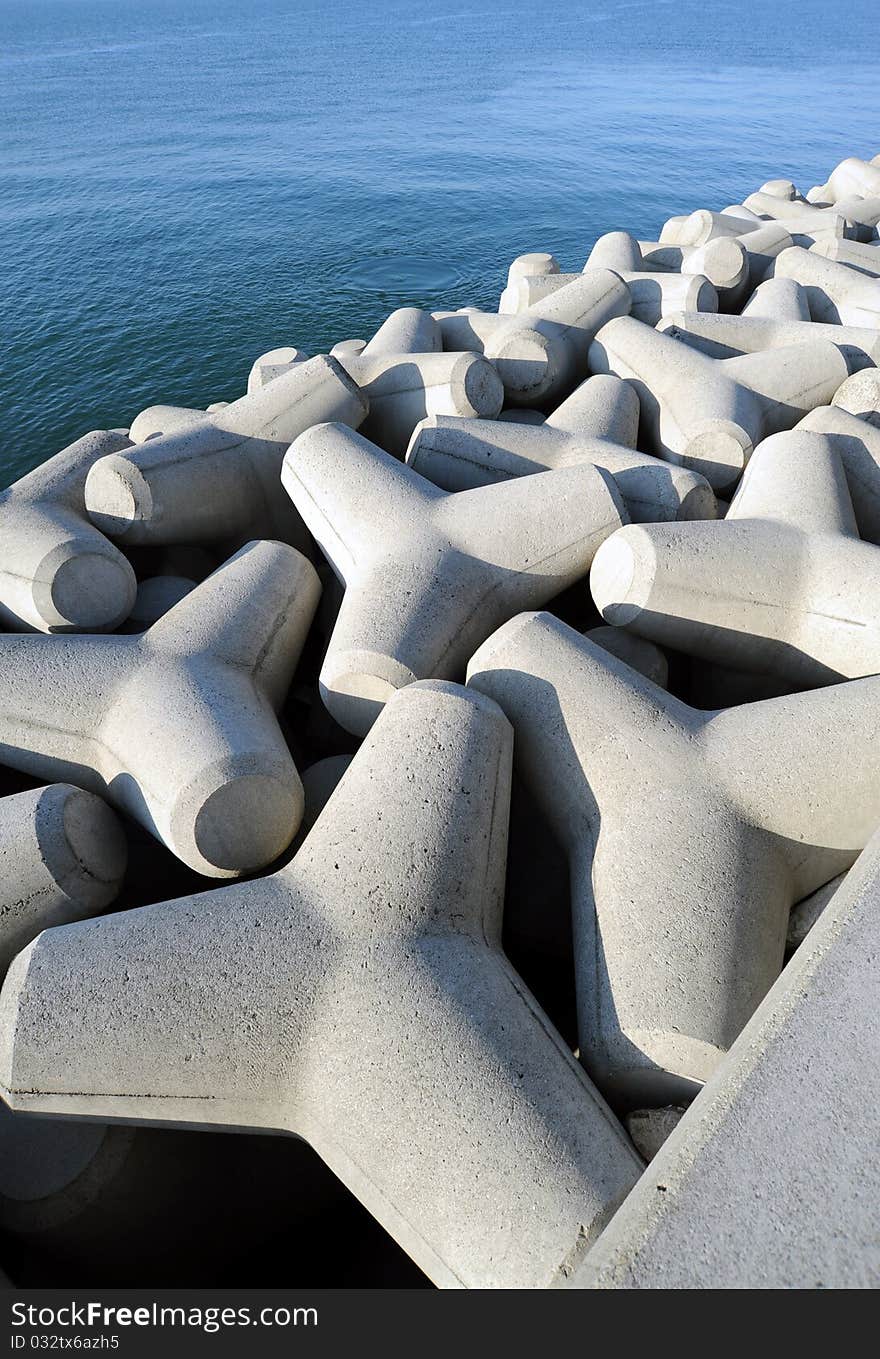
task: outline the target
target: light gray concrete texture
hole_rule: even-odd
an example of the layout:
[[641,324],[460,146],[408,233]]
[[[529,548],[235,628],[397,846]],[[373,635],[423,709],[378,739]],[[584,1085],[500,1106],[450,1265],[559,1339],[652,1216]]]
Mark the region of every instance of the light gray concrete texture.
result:
[[841,162],[832,172],[826,184],[818,188],[828,202],[834,203],[838,200],[854,196],[880,196],[880,157],[876,157],[871,161],[866,161],[856,157],[850,157]]
[[845,356],[831,342],[821,340],[717,361],[627,316],[604,325],[588,351],[592,371],[611,373],[630,381],[639,395],[642,433],[656,454],[704,476],[718,493],[734,488],[758,442],[770,434],[791,427],[814,406],[827,403],[850,372]]
[[635,1146],[646,1162],[650,1162],[681,1119],[685,1108],[677,1106],[668,1106],[664,1108],[635,1110],[625,1115],[625,1125]]
[[766,280],[756,288],[742,309],[741,315],[748,317],[756,316],[781,322],[810,323],[811,319],[808,299],[805,289],[793,279],[779,278],[774,277]]
[[626,285],[613,271],[591,268],[551,295],[493,326],[483,349],[486,357],[491,360],[503,383],[507,404],[528,406],[557,403],[588,375],[587,354],[595,334],[611,317],[628,315],[632,298]]
[[830,404],[841,409],[876,427],[880,427],[880,369],[872,368],[854,374],[840,385]]
[[364,357],[396,356],[408,353],[423,354],[442,351],[442,334],[438,324],[431,314],[414,307],[404,307],[396,310],[388,316],[361,352]]
[[608,625],[601,625],[587,630],[583,635],[592,643],[602,647],[660,687],[665,688],[668,682],[668,660],[659,647],[620,628]]
[[[729,358],[741,354],[788,347],[821,339],[836,345],[842,352],[852,373],[875,365],[880,359],[880,330],[867,327],[814,322],[809,320],[783,320],[764,314],[764,299],[760,297],[757,312],[746,308],[741,315],[690,312],[670,314],[659,323],[658,330],[713,358]],[[781,284],[795,281],[781,278],[766,281]]]
[[876,1211],[880,1193],[880,1063],[880,979],[876,964],[880,938],[880,839],[875,836],[699,1098],[694,1102],[571,1282],[576,1286],[594,1288],[876,1289],[880,1284],[880,1248]]
[[128,437],[119,431],[94,431],[79,439],[0,494],[0,623],[5,629],[37,632],[110,631],[126,618],[135,599],[136,581],[132,566],[114,544],[90,522],[85,512],[84,487],[89,469],[106,455],[120,453],[131,445]]
[[291,441],[308,426],[328,418],[358,425],[367,413],[368,401],[335,358],[320,356],[294,365],[281,376],[202,421],[95,461],[88,474],[85,492],[86,509],[94,525],[126,545],[242,540],[265,534],[307,549],[308,537],[278,483],[282,458]]
[[516,257],[509,266],[506,285],[500,297],[498,310],[500,314],[515,313],[519,308],[514,304],[517,293],[517,284],[520,279],[545,275],[558,275],[560,271],[559,263],[552,254],[545,252],[531,252]]
[[337,342],[329,351],[330,356],[339,359],[356,356],[363,352],[367,342],[362,339],[356,338]]
[[789,919],[786,944],[788,950],[794,950],[802,944],[810,931],[816,923],[836,892],[845,881],[847,874],[840,874],[793,906]]
[[494,702],[454,685],[431,680],[395,694],[292,862],[273,876],[45,933],[13,963],[0,999],[0,1077],[7,1102],[16,1109],[92,1118],[293,1132],[303,1135],[436,1284],[445,1287],[547,1287],[563,1282],[642,1171],[627,1138],[500,949],[513,733]]
[[660,232],[659,244],[666,246],[690,247],[703,245],[710,240],[725,237],[737,238],[760,227],[760,220],[756,214],[739,212],[720,213],[705,209],[699,209],[688,214],[678,215],[667,220]]
[[880,249],[876,244],[866,244],[844,240],[820,241],[811,247],[811,252],[838,263],[843,264],[868,276],[877,277],[880,273]]
[[304,362],[309,356],[302,349],[291,346],[282,346],[268,351],[255,360],[249,373],[245,393],[251,394],[262,389],[267,383],[287,372],[296,364]]
[[341,364],[360,387],[369,403],[369,416],[361,423],[364,435],[393,455],[402,459],[414,427],[428,415],[445,414],[466,417],[495,418],[504,405],[504,388],[495,368],[480,354],[472,352],[369,353],[369,344],[360,356],[342,357]]
[[880,672],[880,548],[860,540],[843,463],[830,436],[798,430],[769,437],[755,450],[725,519],[709,524],[632,524],[612,535],[597,553],[589,579],[593,598],[606,621],[655,642],[722,665],[780,677],[797,689]]
[[285,695],[318,601],[320,585],[312,564],[287,545],[264,541],[249,544],[145,632],[137,636],[0,636],[0,761],[34,776],[69,781],[101,795],[142,824],[193,869],[212,877],[232,877],[264,867],[286,848],[302,818],[302,786],[274,714]]
[[165,404],[157,404],[144,409],[133,419],[129,431],[130,443],[142,443],[151,438],[166,434],[173,434],[201,423],[205,418],[207,411],[200,408],[183,407]]
[[806,288],[813,321],[880,330],[880,278],[875,278],[809,250],[796,246],[781,253],[774,263],[774,277],[794,278]]
[[797,430],[827,435],[833,447],[843,462],[860,536],[867,541],[880,545],[880,427],[871,420],[856,416],[839,405],[818,406],[798,423]]
[[65,784],[55,784],[0,799],[0,977],[4,974],[13,957],[44,929],[98,913],[111,903],[120,889],[127,862],[127,844],[121,825],[109,807],[96,795]]
[[[630,315],[653,326],[668,312],[682,309],[716,311],[718,307],[718,294],[707,278],[701,275],[666,272],[629,271],[618,268],[615,272],[627,286],[631,299]],[[507,289],[506,305],[512,314],[519,314],[542,302],[563,288],[577,282],[580,276],[577,272],[524,277],[518,280],[513,290]]]
[[545,602],[586,575],[599,545],[627,516],[612,477],[586,462],[461,493],[448,494],[346,426],[330,424],[310,429],[293,444],[284,462],[282,482],[346,589],[320,674],[320,693],[329,712],[346,731],[364,736],[393,691],[422,678],[454,679],[462,676],[469,656],[494,628],[525,606]]
[[757,192],[764,194],[771,194],[781,199],[790,201],[802,198],[796,186],[793,181],[781,178],[777,178],[764,183]]
[[687,1103],[711,1075],[781,970],[790,906],[850,866],[880,820],[880,777],[873,751],[880,731],[880,677],[870,678],[712,713],[693,710],[549,614],[523,614],[500,629],[471,658],[468,684],[498,701],[514,726],[517,767],[570,860],[581,1061],[608,1098],[621,1110]]
[[[669,246],[657,242],[639,241],[643,268],[690,274],[704,275],[716,289],[720,303],[728,308],[736,305],[743,295],[751,275],[748,253],[739,238],[722,237],[698,246]],[[712,310],[705,307],[696,309]]]
[[598,375],[588,379],[537,428],[512,426],[507,422],[471,421],[437,418],[421,422],[414,432],[406,457],[407,464],[444,490],[461,491],[578,463],[590,463],[612,474],[632,521],[715,517],[717,509],[714,493],[704,477],[636,450],[640,402],[632,386],[611,375]]
[[858,234],[860,229],[850,224],[844,216],[833,207],[820,207],[805,202],[795,203],[785,202],[771,195],[756,193],[749,196],[744,205],[756,212],[761,218],[781,222],[789,232],[797,245],[809,245],[819,240]]

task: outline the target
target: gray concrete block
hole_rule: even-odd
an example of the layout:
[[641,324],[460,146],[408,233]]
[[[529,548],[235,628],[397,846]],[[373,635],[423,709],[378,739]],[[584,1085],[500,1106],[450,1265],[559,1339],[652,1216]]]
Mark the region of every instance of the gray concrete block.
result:
[[320,420],[335,419],[358,425],[366,414],[368,401],[336,360],[321,356],[292,366],[289,371],[203,421],[95,461],[86,479],[85,498],[87,512],[95,526],[126,545],[184,543],[250,538],[264,533],[305,548],[309,545],[301,523],[277,487],[283,453],[299,432]]
[[421,422],[414,430],[405,462],[445,491],[460,491],[584,462],[601,468],[613,476],[632,521],[715,517],[717,509],[714,493],[705,478],[636,450],[640,402],[632,386],[610,375],[598,375],[588,379],[537,428],[511,427],[507,422],[469,421],[439,417]]
[[757,442],[771,434],[792,427],[810,408],[827,402],[850,372],[845,358],[833,344],[824,340],[716,361],[666,335],[627,316],[604,325],[590,348],[589,361],[594,372],[612,373],[631,382],[640,397],[641,428],[654,453],[704,476],[716,491],[724,492],[736,485]]
[[89,469],[106,455],[119,453],[131,446],[127,435],[113,431],[95,431],[78,440],[0,494],[0,624],[11,630],[49,632],[107,632],[123,621],[134,603],[136,584],[134,572],[123,554],[89,520],[85,511],[84,488]]
[[95,914],[110,904],[120,889],[127,862],[127,844],[117,817],[99,797],[67,784],[60,783],[0,799],[0,978],[14,956],[44,929]]
[[598,545],[627,517],[611,476],[584,462],[531,477],[448,495],[346,426],[329,424],[308,431],[293,444],[284,463],[282,483],[347,589],[320,672],[321,695],[330,713],[345,730],[364,735],[393,691],[424,677],[455,678],[463,675],[468,658],[488,633],[528,603],[544,602],[586,575]]
[[495,368],[480,354],[468,352],[371,353],[369,344],[362,354],[339,360],[347,372],[356,381],[369,405],[369,415],[359,424],[365,436],[396,457],[402,458],[413,430],[420,420],[435,414],[494,419],[504,405],[504,389]]
[[880,330],[880,280],[803,248],[796,246],[779,254],[774,265],[774,277],[794,278],[806,288],[812,317],[814,321]]
[[781,677],[793,687],[803,688],[880,672],[880,549],[860,540],[843,463],[828,435],[797,430],[775,435],[761,443],[753,455],[724,520],[710,523],[629,525],[612,535],[597,552],[590,578],[592,597],[607,623],[628,629],[651,641],[723,665]]
[[880,987],[876,963],[880,922],[880,840],[875,836],[717,1071],[663,1147],[572,1280],[574,1286],[592,1288],[876,1289],[880,1283],[880,1245],[876,1229],[880,1166],[876,1153],[880,1131]]
[[[852,373],[874,366],[880,358],[880,330],[867,327],[778,318],[761,314],[763,299],[759,299],[758,312],[745,309],[742,315],[715,314],[692,312],[671,314],[659,323],[658,330],[714,358],[729,358],[738,354],[755,353],[768,349],[783,348],[820,339],[834,344],[841,350]],[[778,278],[766,281],[775,284],[794,283],[794,280]],[[754,297],[768,284],[761,284]]]
[[435,1282],[444,1287],[546,1287],[565,1279],[638,1176],[642,1166],[623,1132],[500,950],[512,734],[494,702],[443,682],[425,682],[394,695],[294,861],[274,876],[45,933],[13,963],[0,999],[0,1081],[11,1107],[45,1114],[291,1132],[302,1135]]
[[144,633],[137,636],[0,636],[0,761],[35,776],[62,779],[96,792],[137,820],[194,870],[215,877],[231,877],[263,867],[286,848],[302,816],[302,786],[274,714],[284,697],[318,601],[320,585],[310,562],[281,543],[260,542],[248,545]]
[[515,728],[517,766],[570,861],[581,1061],[607,1096],[622,1110],[687,1103],[713,1072],[780,972],[791,905],[848,867],[880,822],[880,778],[873,752],[880,730],[880,679],[874,677],[718,712],[700,712],[680,702],[549,614],[523,614],[497,631],[470,660],[468,684],[498,701]]

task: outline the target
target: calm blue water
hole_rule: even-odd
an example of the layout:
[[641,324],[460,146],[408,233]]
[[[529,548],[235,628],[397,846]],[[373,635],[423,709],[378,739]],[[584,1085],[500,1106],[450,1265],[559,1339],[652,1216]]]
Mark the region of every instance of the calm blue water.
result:
[[567,267],[580,268],[593,239],[604,230],[625,227],[650,236],[673,211],[733,202],[771,176],[787,175],[807,189],[845,155],[880,151],[880,25],[876,0],[669,0],[499,0],[302,0],[0,0],[0,206],[3,380],[0,395],[0,484],[5,484],[88,429],[128,423],[140,408],[157,401],[200,405],[241,394],[252,359],[269,347],[292,342],[315,353],[350,335],[368,336],[391,307],[403,304],[494,305],[509,259],[527,249],[551,249]]

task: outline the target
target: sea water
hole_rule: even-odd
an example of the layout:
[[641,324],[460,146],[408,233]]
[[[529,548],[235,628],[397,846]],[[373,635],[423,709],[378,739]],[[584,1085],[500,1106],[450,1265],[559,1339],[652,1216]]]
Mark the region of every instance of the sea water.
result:
[[253,358],[271,347],[291,343],[316,354],[344,337],[367,337],[396,305],[496,307],[510,259],[527,250],[550,250],[567,270],[579,270],[597,234],[619,227],[652,239],[671,213],[735,203],[769,177],[790,176],[805,191],[846,155],[880,152],[880,22],[876,0],[603,0],[499,0],[91,0],[0,0],[0,356],[0,485],[5,485],[88,429],[127,426],[141,408],[159,401],[197,406],[242,395]]

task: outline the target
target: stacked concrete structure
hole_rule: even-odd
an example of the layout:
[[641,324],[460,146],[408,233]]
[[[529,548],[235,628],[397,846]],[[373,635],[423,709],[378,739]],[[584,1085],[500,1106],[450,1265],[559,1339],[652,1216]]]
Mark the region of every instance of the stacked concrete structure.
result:
[[117,430],[90,432],[0,495],[0,866],[0,1224],[9,1240],[55,1244],[100,1230],[102,1204],[149,1193],[143,1125],[302,1137],[434,1284],[445,1288],[880,1287],[878,1141],[880,839],[880,158],[845,160],[806,194],[782,175],[735,203],[685,212],[641,231],[607,233],[567,268],[542,247],[513,260],[496,310],[398,307],[367,340],[341,338],[313,358],[290,342],[258,356],[233,399],[205,407],[150,405]]

